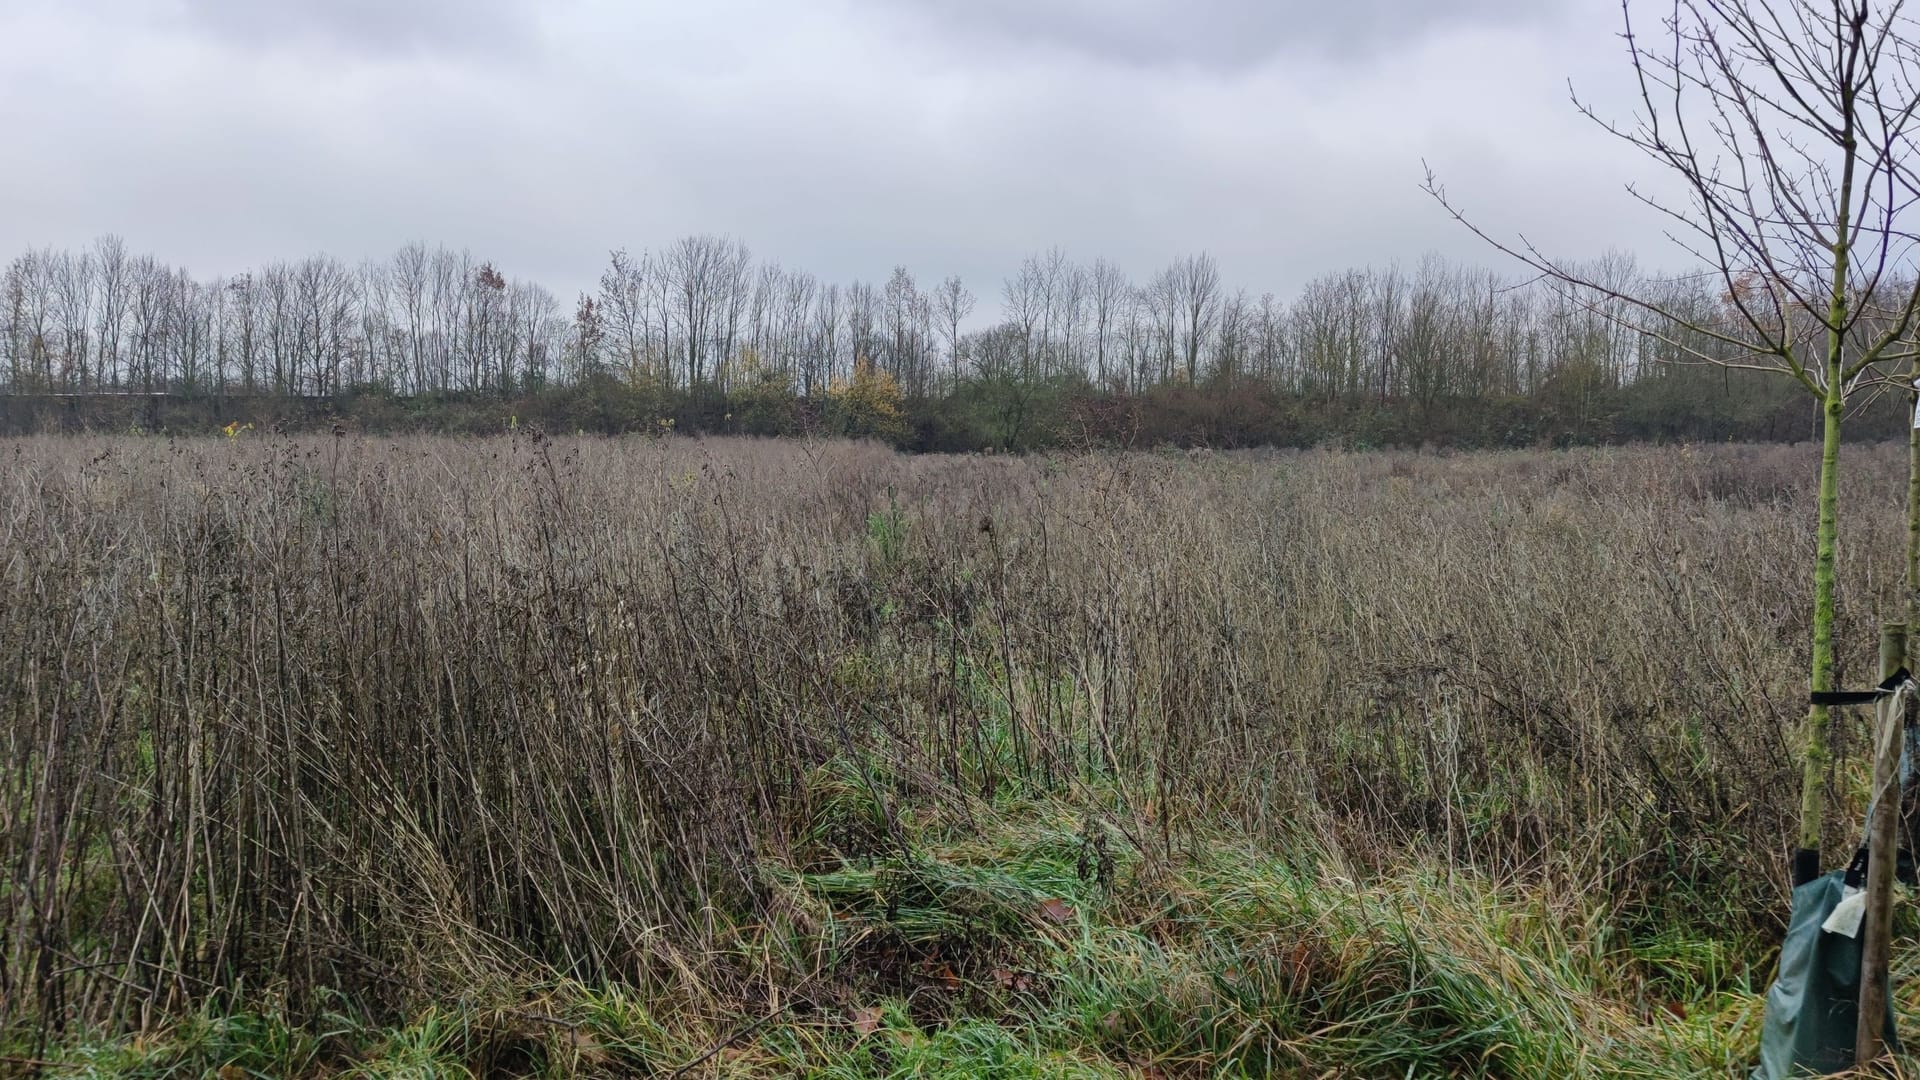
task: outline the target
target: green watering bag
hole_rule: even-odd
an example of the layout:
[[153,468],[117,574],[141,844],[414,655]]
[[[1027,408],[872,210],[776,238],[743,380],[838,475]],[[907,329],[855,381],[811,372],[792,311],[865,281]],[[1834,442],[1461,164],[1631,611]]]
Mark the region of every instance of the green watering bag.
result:
[[[1753,1080],[1776,1080],[1842,1071],[1854,1065],[1862,943],[1859,937],[1826,931],[1822,926],[1844,898],[1849,872],[1836,870],[1797,887],[1793,893],[1791,918],[1782,947],[1778,975],[1767,995],[1759,1064],[1751,1074]],[[1889,1048],[1897,1047],[1892,1001],[1889,994],[1884,1035]]]

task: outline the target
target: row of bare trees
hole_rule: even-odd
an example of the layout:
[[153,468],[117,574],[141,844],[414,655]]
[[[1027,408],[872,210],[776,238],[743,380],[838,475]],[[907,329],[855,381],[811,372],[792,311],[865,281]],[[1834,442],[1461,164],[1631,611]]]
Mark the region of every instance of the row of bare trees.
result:
[[410,391],[508,389],[548,378],[566,327],[553,296],[539,285],[506,279],[497,269],[464,253],[410,244],[389,261],[352,267],[325,255],[274,264],[230,278],[203,281],[146,255],[131,255],[117,237],[105,237],[84,251],[32,250],[12,261],[0,279],[0,377],[13,392],[226,391],[319,395],[375,384]]
[[[677,387],[714,382],[724,389],[755,373],[774,373],[805,395],[846,374],[856,356],[871,358],[913,395],[936,394],[966,380],[1033,382],[1081,378],[1099,388],[1136,393],[1159,384],[1247,378],[1331,400],[1412,399],[1427,405],[1456,396],[1528,395],[1557,377],[1614,388],[1633,381],[1674,350],[1633,327],[1634,310],[1601,311],[1551,290],[1530,288],[1429,255],[1415,267],[1354,270],[1315,278],[1292,302],[1225,286],[1215,259],[1204,254],[1183,258],[1141,283],[1106,258],[1080,263],[1058,248],[1030,256],[1001,284],[999,320],[976,326],[977,296],[956,276],[924,288],[905,267],[895,269],[885,285],[824,283],[809,273],[753,261],[746,247],[734,241],[695,236],[655,253],[615,253],[596,297],[582,298],[569,355],[630,379],[649,378]],[[1696,282],[1662,282],[1673,305],[1711,320],[1725,301]],[[1627,285],[1647,281],[1631,258],[1613,254],[1594,263],[1594,272]]]
[[[902,266],[883,285],[833,283],[755,256],[736,239],[695,235],[650,252],[614,251],[595,292],[581,295],[570,313],[540,284],[513,279],[467,252],[410,243],[389,259],[352,265],[324,255],[205,281],[105,237],[84,251],[32,250],[11,261],[0,278],[0,381],[13,393],[218,392],[321,395],[374,387],[402,394],[521,391],[598,375],[670,388],[730,391],[752,380],[775,380],[801,396],[819,393],[865,356],[894,377],[908,395],[938,395],[968,380],[1027,383],[1073,378],[1112,391],[1137,393],[1160,384],[1249,379],[1330,401],[1399,400],[1428,406],[1447,399],[1535,394],[1550,382],[1596,389],[1630,384],[1663,355],[1659,337],[1637,331],[1632,310],[1610,312],[1429,255],[1415,266],[1343,271],[1315,279],[1290,301],[1227,286],[1213,257],[1183,257],[1142,283],[1105,258],[1083,264],[1056,248],[1026,258],[998,290],[999,319],[979,318],[983,304],[957,275],[925,286]],[[1629,257],[1613,255],[1592,264],[1592,273],[1634,288],[1658,287],[1671,307],[1711,321],[1728,302],[1698,282],[1653,282]]]

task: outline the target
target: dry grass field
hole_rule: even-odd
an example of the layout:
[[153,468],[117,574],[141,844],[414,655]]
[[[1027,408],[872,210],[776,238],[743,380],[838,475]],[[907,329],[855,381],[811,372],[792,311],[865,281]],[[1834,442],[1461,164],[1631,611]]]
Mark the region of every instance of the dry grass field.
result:
[[[1751,1055],[1779,928],[1799,778],[1791,738],[1804,713],[1815,453],[1806,447],[1657,448],[1442,456],[1321,452],[910,458],[864,444],[717,440],[285,438],[249,432],[230,439],[47,438],[0,442],[0,989],[6,1024],[0,1069],[56,1076],[816,1075],[820,1076],[1721,1075]],[[1905,448],[1850,448],[1844,468],[1839,640],[1843,685],[1872,680],[1876,623],[1901,605]],[[1839,721],[1831,854],[1853,844],[1863,785],[1864,719]]]

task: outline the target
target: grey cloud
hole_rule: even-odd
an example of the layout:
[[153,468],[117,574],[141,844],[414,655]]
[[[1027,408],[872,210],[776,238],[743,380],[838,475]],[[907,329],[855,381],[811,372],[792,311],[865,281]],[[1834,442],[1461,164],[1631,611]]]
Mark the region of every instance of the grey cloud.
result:
[[371,54],[501,51],[524,49],[534,41],[538,28],[534,6],[523,0],[181,0],[180,17],[198,29],[245,45],[269,47],[318,43]]
[[[156,15],[152,0],[0,0],[0,40],[34,41],[35,49],[0,52],[0,120],[20,167],[1,172],[0,260],[30,245],[80,246],[102,231],[206,275],[324,250],[345,258],[384,257],[407,240],[451,243],[565,294],[594,285],[609,249],[654,247],[693,232],[734,233],[762,255],[834,280],[881,280],[900,263],[928,282],[958,271],[988,302],[1024,254],[1060,243],[1077,258],[1110,257],[1141,277],[1188,251],[1212,250],[1233,284],[1286,295],[1316,274],[1438,250],[1471,262],[1498,260],[1417,192],[1423,159],[1497,232],[1523,230],[1555,251],[1581,255],[1620,245],[1660,258],[1658,223],[1642,224],[1617,186],[1633,163],[1566,108],[1565,77],[1599,89],[1619,80],[1615,13],[1598,4],[1562,8],[1543,25],[1506,0],[1391,7],[1387,0],[1348,0],[1348,11],[1291,19],[1248,3],[1196,0],[1184,27],[1168,5],[1116,0],[1103,19],[1088,0],[1037,0],[1029,15],[1005,0],[971,13],[921,0],[717,0],[672,4],[628,0],[316,1],[179,0]],[[1385,18],[1400,45],[1374,44],[1367,62],[1340,61],[1332,42]],[[1318,52],[1305,62],[1247,63],[1226,78],[1216,68],[1312,33]],[[540,51],[501,56],[531,36]]]
[[1136,65],[1170,63],[1241,67],[1295,51],[1349,57],[1375,53],[1449,24],[1518,24],[1548,19],[1564,0],[1275,0],[908,0],[940,23],[995,45],[1042,45],[1102,60]]

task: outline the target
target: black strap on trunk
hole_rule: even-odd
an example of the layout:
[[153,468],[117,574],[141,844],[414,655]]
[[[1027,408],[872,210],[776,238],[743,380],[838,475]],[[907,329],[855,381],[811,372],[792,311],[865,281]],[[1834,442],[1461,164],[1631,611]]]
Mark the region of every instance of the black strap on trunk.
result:
[[[1914,676],[1903,666],[1874,689],[1862,691],[1830,691],[1810,693],[1810,703],[1817,706],[1842,707],[1873,704],[1881,698],[1892,693]],[[1792,882],[1795,887],[1811,882],[1821,875],[1820,852],[1816,849],[1795,849],[1792,862]]]
[[1892,693],[1913,676],[1903,666],[1877,687],[1867,691],[1830,691],[1810,693],[1810,704],[1833,707],[1872,704],[1880,698]]
[[1796,888],[1818,878],[1821,874],[1820,861],[1820,852],[1816,849],[1802,849],[1795,850],[1792,863],[1792,883]]

